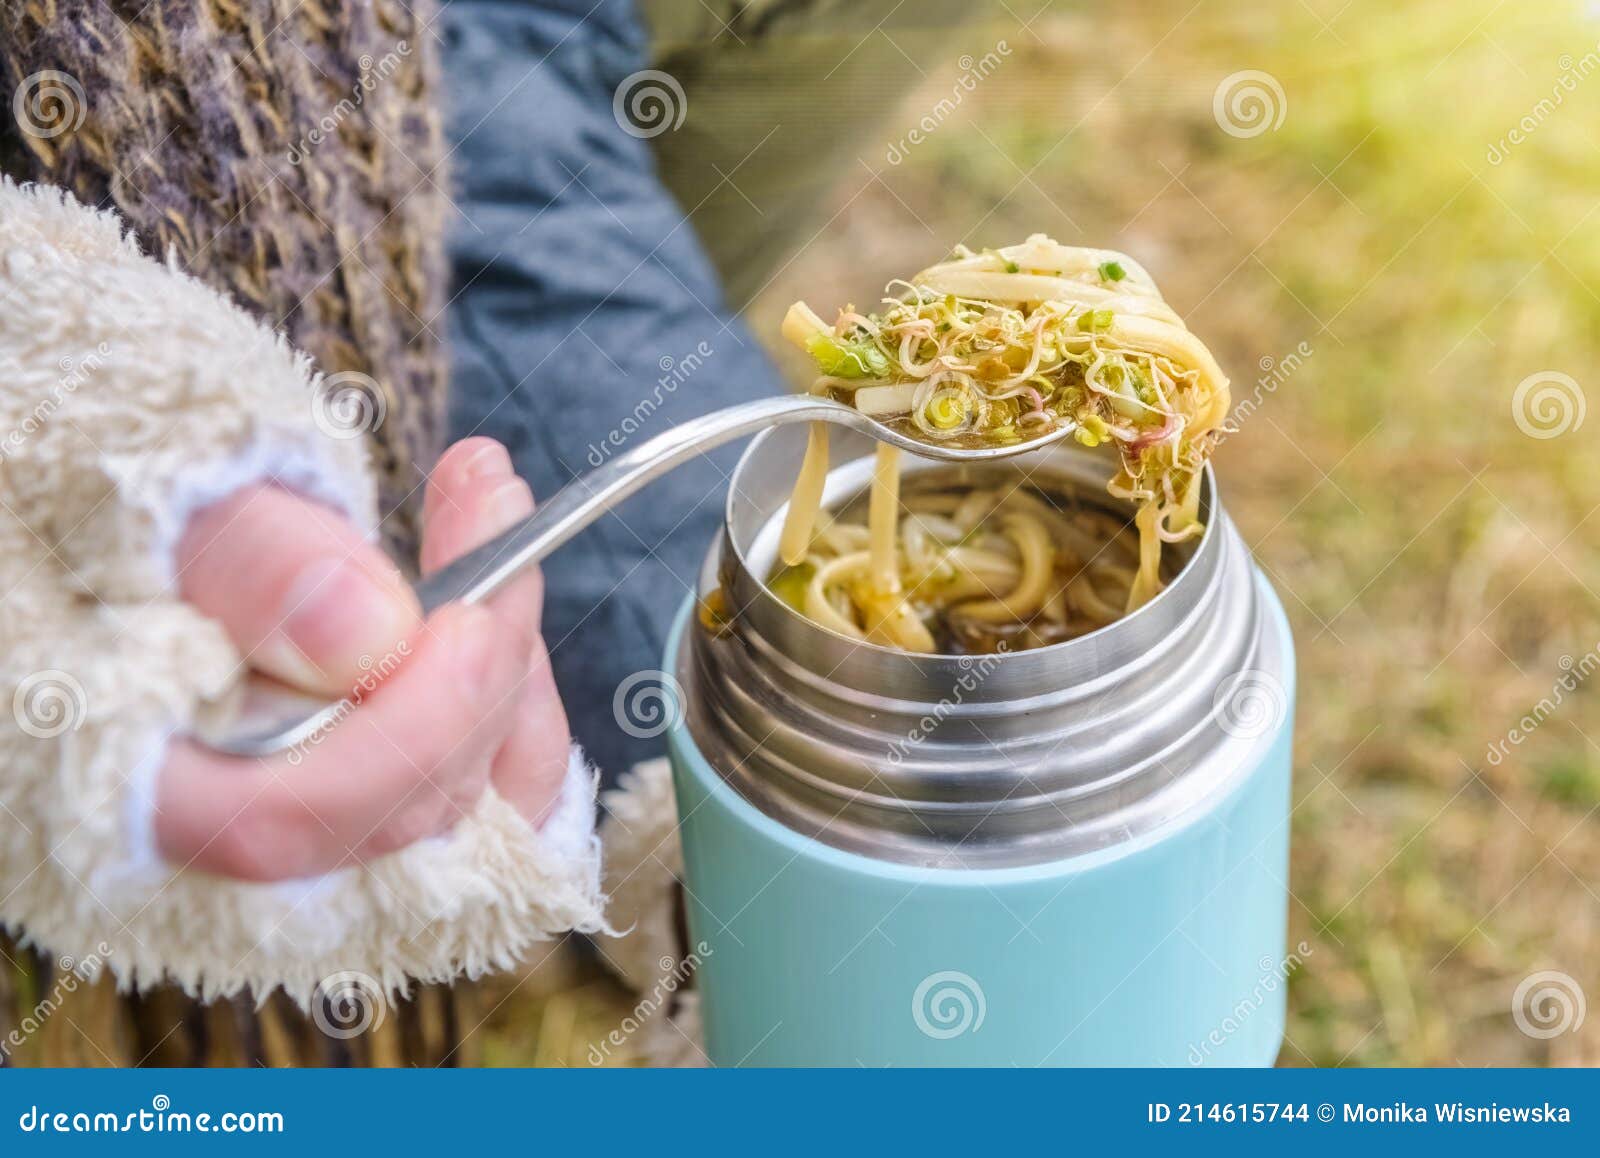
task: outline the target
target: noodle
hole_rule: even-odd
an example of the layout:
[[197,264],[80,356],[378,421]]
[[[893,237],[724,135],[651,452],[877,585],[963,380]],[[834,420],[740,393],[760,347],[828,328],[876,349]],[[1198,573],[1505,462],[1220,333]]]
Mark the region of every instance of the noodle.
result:
[[857,500],[819,533],[803,563],[779,567],[768,582],[776,594],[813,621],[841,635],[913,651],[967,653],[1028,649],[1077,637],[1119,619],[1136,575],[1139,545],[1135,530],[1117,514],[1030,486],[1019,487],[1011,474],[996,469],[991,480],[977,485],[955,468],[926,471],[907,480],[900,523],[895,595],[887,600],[876,593],[871,576],[871,553],[864,542],[875,494]]
[[1048,531],[1039,519],[1031,514],[1018,512],[1007,515],[1002,524],[1005,533],[1017,547],[1020,570],[1014,585],[1005,596],[970,602],[962,605],[962,615],[975,620],[997,623],[1027,620],[1040,610],[1051,597],[1055,550]]
[[[1199,481],[1229,407],[1228,381],[1205,346],[1191,334],[1138,262],[1112,251],[1065,246],[1036,234],[1022,244],[976,254],[966,250],[908,280],[870,316],[847,307],[831,327],[803,302],[793,305],[783,323],[784,336],[810,353],[821,373],[811,389],[844,401],[920,440],[970,446],[1016,445],[1065,428],[1087,447],[1114,442],[1121,463],[1107,490],[1136,505],[1134,551],[1112,573],[1085,550],[1084,533],[1025,490],[1015,500],[995,489],[939,497],[945,507],[914,523],[899,514],[925,511],[899,502],[899,451],[879,445],[864,544],[840,554],[842,525],[816,530],[827,463],[826,435],[814,425],[783,530],[775,589],[795,568],[808,567],[799,609],[835,631],[915,651],[952,644],[985,623],[990,635],[1057,636],[1072,622],[1104,620],[1108,592],[1116,592],[1125,615],[1162,590],[1162,545],[1199,534]],[[1122,529],[1101,524],[1087,530],[1097,547],[1122,553]],[[918,589],[934,579],[944,594],[933,602]],[[1062,578],[1062,560],[1076,561],[1083,573]],[[963,528],[959,545],[945,535],[952,525]]]
[[900,587],[896,554],[896,535],[899,506],[899,449],[881,443],[877,446],[868,521],[870,540],[871,580],[876,591],[886,594],[897,593]]
[[819,511],[828,468],[828,436],[826,423],[811,423],[807,445],[800,473],[790,498],[789,507],[780,541],[780,556],[786,564],[797,564],[804,558],[811,540]]

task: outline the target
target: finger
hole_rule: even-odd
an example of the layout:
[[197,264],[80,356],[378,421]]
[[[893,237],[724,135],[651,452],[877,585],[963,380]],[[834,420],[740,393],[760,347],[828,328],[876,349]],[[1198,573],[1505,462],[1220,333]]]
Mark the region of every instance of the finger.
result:
[[433,518],[440,505],[448,501],[452,488],[447,488],[445,483],[458,483],[474,477],[505,477],[515,474],[508,450],[498,440],[482,436],[474,436],[459,440],[448,447],[440,457],[430,477],[424,496],[424,524]]
[[495,756],[491,768],[491,780],[497,792],[534,825],[542,825],[556,805],[565,782],[571,747],[569,725],[555,684],[544,640],[536,635],[533,654],[521,690],[520,702],[509,736]]
[[[537,568],[530,568],[495,596],[490,604],[526,642],[529,669],[512,732],[494,760],[491,776],[498,792],[531,821],[539,824],[551,810],[564,782],[569,752],[568,724],[551,672],[544,643],[538,634],[542,584]],[[510,457],[498,443],[476,437],[456,444],[442,456],[432,475],[425,510],[424,571],[430,571],[481,544],[533,512],[532,494],[514,475]]]
[[502,746],[513,721],[526,660],[488,609],[453,605],[438,612],[422,632],[415,652],[347,716],[291,753],[263,760],[225,757],[186,740],[173,745],[157,786],[157,841],[162,853],[172,862],[243,879],[262,881],[316,875],[353,861],[376,856],[448,829],[471,807],[488,781],[491,756]]
[[[494,538],[534,512],[532,491],[514,472],[509,455],[499,443],[487,438],[469,438],[454,445],[441,457],[430,478],[425,501],[425,520],[421,558],[424,574],[429,574]],[[537,568],[528,568],[495,594],[490,604],[529,649],[537,631],[543,583]]]
[[178,546],[179,595],[222,625],[253,667],[305,689],[334,696],[348,691],[364,673],[363,659],[386,655],[421,625],[416,598],[395,565],[348,520],[321,504],[273,486],[254,486],[201,510],[192,518]]

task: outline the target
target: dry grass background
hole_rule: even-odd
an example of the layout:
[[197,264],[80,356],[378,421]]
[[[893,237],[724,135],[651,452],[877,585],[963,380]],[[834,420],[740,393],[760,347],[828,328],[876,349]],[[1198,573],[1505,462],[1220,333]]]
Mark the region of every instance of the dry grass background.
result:
[[[1600,417],[1554,439],[1531,439],[1513,423],[1512,392],[1530,373],[1561,370],[1589,389],[1600,341],[1600,74],[1584,76],[1499,165],[1488,152],[1515,125],[1600,43],[1600,17],[1575,4],[1459,2],[1099,5],[994,30],[1013,51],[961,109],[877,183],[852,174],[838,190],[837,217],[751,311],[760,334],[787,302],[829,284],[869,302],[884,279],[924,263],[955,239],[986,246],[1041,229],[1064,241],[1123,247],[1146,262],[1246,395],[1303,341],[1314,353],[1272,390],[1218,454],[1226,503],[1288,607],[1300,648],[1290,936],[1314,950],[1292,984],[1286,1064],[1600,1063],[1600,1009],[1576,1032],[1538,1040],[1519,1032],[1510,1013],[1516,986],[1534,970],[1559,969],[1600,1002],[1600,691],[1583,685],[1497,767],[1485,755],[1600,639]],[[1285,114],[1280,128],[1243,140],[1220,131],[1212,111],[1216,85],[1239,69],[1263,69],[1283,86]],[[951,59],[903,107],[907,128],[949,91],[962,70]],[[981,55],[990,45],[970,36],[960,50]]]
[[[750,309],[756,332],[772,335],[784,305],[800,296],[874,299],[885,279],[928,263],[956,241],[993,246],[1041,229],[1064,241],[1124,248],[1144,261],[1233,377],[1238,398],[1303,341],[1313,351],[1260,405],[1218,454],[1225,501],[1286,603],[1300,647],[1290,936],[1313,950],[1293,980],[1285,1064],[1600,1064],[1600,1008],[1579,1029],[1540,1039],[1518,1031],[1511,1009],[1518,984],[1537,970],[1561,970],[1587,998],[1600,1002],[1600,689],[1581,686],[1497,766],[1485,754],[1600,643],[1600,415],[1556,438],[1530,438],[1513,421],[1513,391],[1531,373],[1560,370],[1590,389],[1600,333],[1600,67],[1542,114],[1535,106],[1600,53],[1600,6],[1479,0],[1341,1],[1053,6],[1011,3],[1018,19],[967,34],[890,120],[889,145],[953,88],[962,51],[980,56],[1003,36],[1013,54],[900,165],[871,155],[834,190],[828,224]],[[1212,111],[1217,84],[1242,68],[1270,72],[1287,102],[1281,127],[1247,139],[1222,133]],[[1498,165],[1489,149],[1529,114],[1537,128]],[[532,1060],[508,1042],[501,1060]]]

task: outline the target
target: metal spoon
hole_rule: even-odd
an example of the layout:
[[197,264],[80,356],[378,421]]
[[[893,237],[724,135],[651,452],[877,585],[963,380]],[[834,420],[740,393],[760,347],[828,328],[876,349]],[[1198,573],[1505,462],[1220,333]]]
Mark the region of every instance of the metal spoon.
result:
[[[415,589],[424,615],[451,601],[474,603],[489,596],[524,569],[554,551],[612,507],[680,464],[724,443],[776,425],[820,421],[841,425],[922,457],[965,462],[1002,459],[1046,446],[1071,433],[1071,424],[1060,426],[1037,438],[1007,445],[966,448],[917,440],[843,403],[816,395],[776,396],[729,407],[681,424],[622,453],[599,468],[567,485],[526,520],[423,580]],[[240,756],[265,756],[304,744],[351,709],[348,702],[332,703],[253,672],[229,703],[204,712],[194,728],[197,739],[219,752]]]

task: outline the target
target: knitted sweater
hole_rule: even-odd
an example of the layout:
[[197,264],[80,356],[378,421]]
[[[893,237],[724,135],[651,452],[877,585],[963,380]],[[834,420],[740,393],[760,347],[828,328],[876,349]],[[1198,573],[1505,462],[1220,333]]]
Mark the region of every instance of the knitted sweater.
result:
[[371,382],[384,417],[369,439],[386,539],[401,560],[413,558],[420,482],[441,448],[447,376],[442,339],[447,279],[443,244],[448,205],[440,124],[434,0],[381,0],[349,5],[316,0],[154,0],[133,6],[82,0],[0,0],[0,89],[10,97],[14,120],[0,153],[4,172],[68,189],[87,205],[116,208],[148,253],[164,255],[286,335],[326,373],[357,372]]

